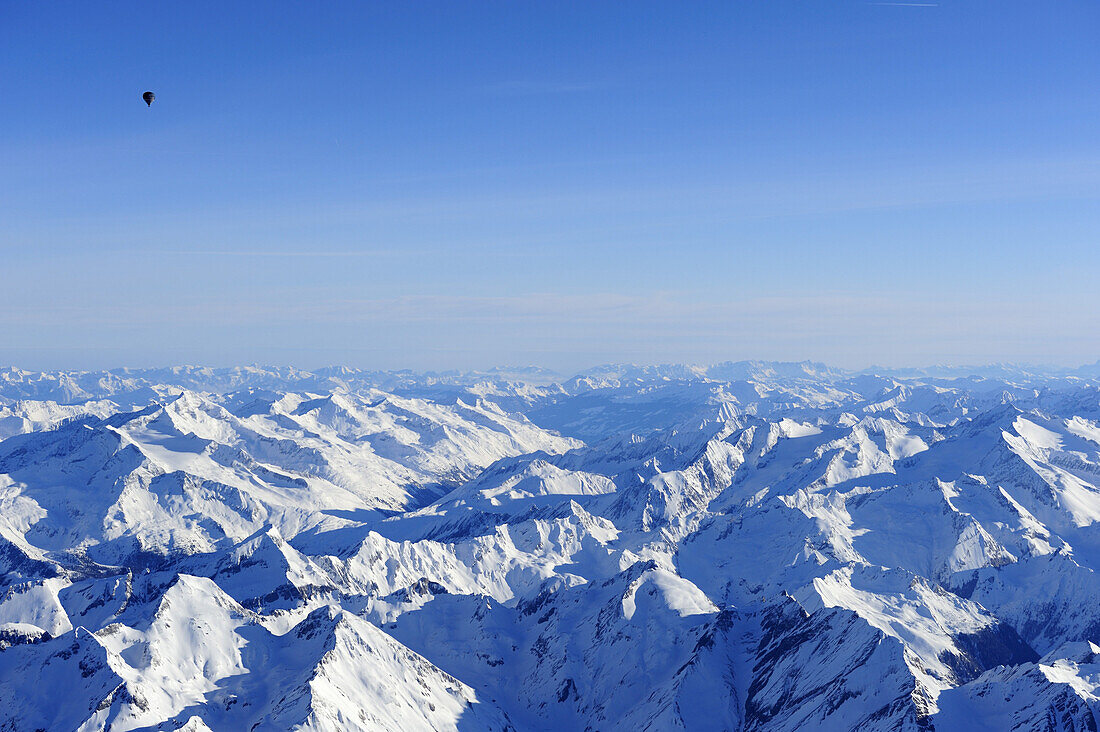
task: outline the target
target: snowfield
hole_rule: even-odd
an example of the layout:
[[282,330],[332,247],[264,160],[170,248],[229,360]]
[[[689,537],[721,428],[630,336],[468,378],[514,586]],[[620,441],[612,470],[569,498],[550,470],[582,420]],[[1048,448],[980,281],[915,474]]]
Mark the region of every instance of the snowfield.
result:
[[1100,728],[1100,365],[1056,371],[1011,367],[848,372],[812,363],[740,362],[711,366],[603,366],[567,379],[536,369],[433,373],[197,367],[89,372],[0,371],[0,730],[652,730],[790,731],[985,730],[1083,731]]

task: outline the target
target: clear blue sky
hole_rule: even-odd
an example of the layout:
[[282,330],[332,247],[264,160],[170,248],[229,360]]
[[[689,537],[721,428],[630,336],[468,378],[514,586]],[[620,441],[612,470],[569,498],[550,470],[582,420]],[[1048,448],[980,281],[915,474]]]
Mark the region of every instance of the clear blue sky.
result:
[[[689,2],[447,2],[185,2],[0,2],[0,362],[35,368],[246,362],[437,368],[533,363],[568,370],[606,361],[703,362],[743,358],[818,359],[844,366],[1018,361],[1072,364],[1100,359],[1100,2],[944,0],[905,4],[824,0]],[[139,98],[147,88],[158,95],[150,109]]]

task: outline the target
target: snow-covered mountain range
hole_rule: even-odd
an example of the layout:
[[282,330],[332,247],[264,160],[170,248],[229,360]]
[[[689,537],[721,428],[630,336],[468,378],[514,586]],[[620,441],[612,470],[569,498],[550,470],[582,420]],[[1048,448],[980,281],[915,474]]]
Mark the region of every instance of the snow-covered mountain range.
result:
[[0,371],[0,730],[857,730],[1097,730],[1100,722],[1100,365],[1056,370],[1013,367],[846,371],[814,363],[740,362],[710,366],[604,366],[567,378],[536,369],[433,373],[197,367],[89,372]]

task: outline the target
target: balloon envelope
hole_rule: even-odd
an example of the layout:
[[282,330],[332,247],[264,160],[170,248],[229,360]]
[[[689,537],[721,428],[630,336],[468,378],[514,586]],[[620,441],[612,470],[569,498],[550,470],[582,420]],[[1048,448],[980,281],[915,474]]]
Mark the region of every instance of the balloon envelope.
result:
[[146,102],[147,106],[151,106],[152,103],[155,99],[155,94],[150,91],[146,91],[142,96],[143,100]]

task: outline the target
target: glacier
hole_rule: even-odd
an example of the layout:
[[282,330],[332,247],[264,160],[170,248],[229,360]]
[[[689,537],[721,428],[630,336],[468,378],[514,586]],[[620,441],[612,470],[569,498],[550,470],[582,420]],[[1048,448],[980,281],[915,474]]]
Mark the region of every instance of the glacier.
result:
[[1076,368],[990,367],[844,370],[821,364],[750,361],[712,365],[600,366],[570,377],[535,368],[427,372],[247,366],[58,371],[0,368],[0,730],[728,730],[732,732],[815,730],[1021,730],[1075,732],[1100,729],[1100,365]]

